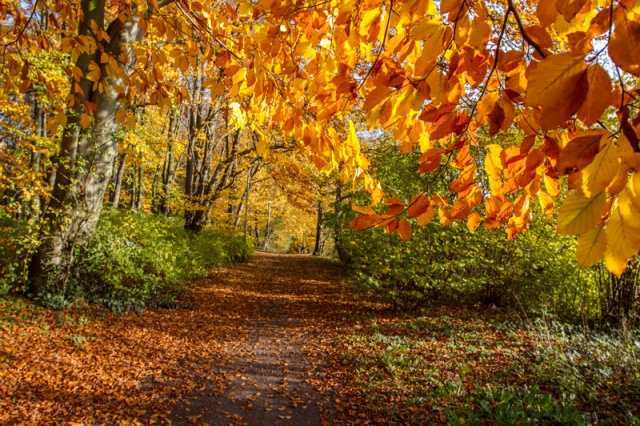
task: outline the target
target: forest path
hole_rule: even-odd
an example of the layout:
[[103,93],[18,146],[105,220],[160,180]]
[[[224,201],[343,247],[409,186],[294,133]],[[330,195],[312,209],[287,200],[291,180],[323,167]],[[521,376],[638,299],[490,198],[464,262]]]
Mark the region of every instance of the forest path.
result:
[[353,378],[349,369],[341,364],[350,315],[356,305],[339,285],[340,267],[330,261],[309,256],[257,253],[250,262],[216,269],[212,275],[195,283],[185,294],[185,309],[162,309],[116,314],[94,304],[58,311],[42,309],[35,304],[18,298],[0,302],[0,424],[54,424],[119,425],[123,424],[176,425],[311,425],[342,424],[357,418],[362,423],[369,421],[344,392]]
[[216,392],[196,391],[182,400],[168,417],[178,424],[184,423],[222,425],[329,425],[337,413],[332,393],[320,377],[328,356],[323,338],[327,331],[336,329],[335,314],[339,309],[335,283],[339,278],[339,269],[327,261],[302,255],[284,255],[257,253],[251,261],[219,272],[203,288],[216,293],[221,297],[202,299],[209,304],[193,300],[197,310],[209,310],[236,323],[222,339],[224,361],[215,367],[218,378],[225,378]]

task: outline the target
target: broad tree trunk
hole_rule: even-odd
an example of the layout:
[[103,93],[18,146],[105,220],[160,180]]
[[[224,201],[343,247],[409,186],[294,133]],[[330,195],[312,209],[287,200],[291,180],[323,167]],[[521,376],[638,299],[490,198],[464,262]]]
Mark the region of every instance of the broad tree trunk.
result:
[[[118,143],[114,133],[116,127],[115,114],[120,108],[117,92],[112,88],[125,84],[122,77],[110,73],[100,59],[100,48],[93,53],[80,55],[75,65],[86,77],[91,62],[99,65],[108,90],[93,90],[94,83],[83,77],[78,84],[82,91],[77,93],[73,86],[71,95],[77,99],[74,106],[67,114],[67,125],[63,133],[56,168],[57,172],[50,203],[44,215],[45,223],[40,232],[40,245],[31,262],[29,270],[31,279],[30,292],[39,297],[50,285],[59,291],[64,291],[71,269],[75,247],[85,243],[94,231],[103,205],[104,196],[111,177],[113,161],[118,152]],[[126,21],[114,20],[106,30],[109,35],[109,41],[95,41],[108,54],[121,59],[123,54],[129,55],[128,66],[135,64],[135,57],[125,44],[142,39],[142,31],[138,25],[141,16],[135,13]],[[105,0],[81,0],[82,21],[77,34],[95,39],[94,31],[90,30],[88,23],[94,21],[98,28],[105,29]],[[87,100],[96,105],[91,127],[81,131],[80,118],[84,113]]]

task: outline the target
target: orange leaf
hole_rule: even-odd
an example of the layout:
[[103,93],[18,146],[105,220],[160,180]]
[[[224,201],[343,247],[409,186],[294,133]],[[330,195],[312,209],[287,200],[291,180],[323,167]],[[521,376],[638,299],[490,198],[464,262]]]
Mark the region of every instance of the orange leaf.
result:
[[409,217],[415,218],[421,215],[428,210],[431,204],[429,199],[426,194],[420,194],[413,197],[409,203],[408,212]]
[[410,239],[411,234],[412,230],[410,225],[404,218],[400,218],[397,229],[398,233],[403,241],[406,242]]
[[475,231],[478,227],[481,221],[480,215],[476,212],[469,216],[468,220],[467,221],[467,227],[471,232]]
[[628,18],[625,9],[618,11],[615,21],[615,29],[608,44],[609,55],[618,66],[624,70],[637,76],[640,76],[640,23],[634,21]]
[[350,227],[357,230],[363,230],[369,228],[375,224],[380,221],[380,217],[376,215],[361,214],[352,219],[350,223]]
[[369,206],[358,206],[354,204],[352,204],[352,210],[356,212],[368,215],[374,215],[377,213]]

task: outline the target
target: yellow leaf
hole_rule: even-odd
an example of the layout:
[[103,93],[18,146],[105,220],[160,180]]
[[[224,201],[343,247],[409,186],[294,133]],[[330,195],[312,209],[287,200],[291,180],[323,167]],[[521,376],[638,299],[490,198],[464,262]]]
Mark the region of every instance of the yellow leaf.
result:
[[557,222],[557,232],[560,234],[572,234],[579,235],[587,232],[597,225],[600,221],[604,213],[606,206],[606,195],[604,191],[592,198],[588,198],[583,194],[575,191],[567,197],[559,212]]
[[486,47],[491,31],[490,25],[483,19],[476,17],[471,23],[469,39],[469,44],[475,49],[479,51],[483,51]]
[[428,224],[433,220],[435,213],[433,206],[430,205],[427,210],[416,218],[417,222],[419,226],[424,226]]
[[589,197],[602,191],[610,184],[615,177],[618,171],[618,156],[614,140],[609,140],[601,151],[596,155],[594,159],[582,172],[582,188],[585,195]]
[[549,56],[540,62],[534,70],[529,78],[529,82],[525,94],[525,105],[532,106],[552,107],[567,101],[574,92],[587,66],[583,55],[568,52]]
[[617,276],[621,276],[627,266],[628,260],[615,254],[611,250],[607,250],[604,255],[605,261],[605,265],[610,272]]
[[640,228],[640,199],[632,193],[631,189],[628,188],[622,191],[618,199],[618,209],[624,221],[633,227]]
[[423,60],[436,59],[444,50],[444,38],[447,26],[442,25],[439,21],[425,19],[420,21],[416,27],[411,32],[410,39],[418,41],[423,41]]
[[552,198],[547,192],[541,191],[540,190],[538,199],[541,206],[543,212],[546,216],[551,217],[553,214],[554,206],[554,202]]
[[370,92],[365,101],[363,107],[364,111],[372,111],[375,107],[388,98],[388,96],[394,91],[390,88],[385,86],[377,86],[374,90]]
[[577,244],[577,259],[580,266],[585,267],[589,267],[594,265],[602,259],[605,253],[607,246],[607,235],[603,227],[599,226],[586,233],[581,235]]
[[609,219],[606,228],[610,251],[617,256],[628,259],[636,255],[640,249],[640,229],[631,226],[622,216],[619,207],[613,213]]
[[376,8],[370,10],[365,13],[361,21],[359,29],[359,34],[364,37],[370,36],[369,35],[371,28],[376,22],[380,18],[381,12],[380,8]]

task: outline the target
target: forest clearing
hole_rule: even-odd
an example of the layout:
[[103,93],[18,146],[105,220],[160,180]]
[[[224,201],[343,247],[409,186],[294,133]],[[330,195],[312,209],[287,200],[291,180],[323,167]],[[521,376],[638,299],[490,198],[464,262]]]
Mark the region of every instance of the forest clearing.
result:
[[640,424],[640,1],[623,0],[0,0],[0,424]]

